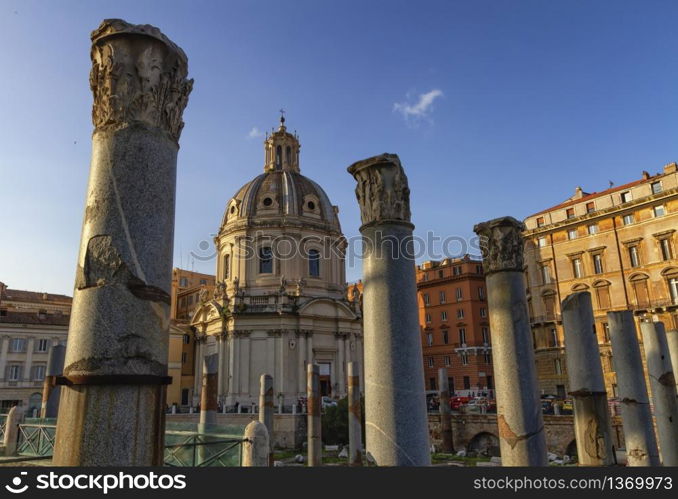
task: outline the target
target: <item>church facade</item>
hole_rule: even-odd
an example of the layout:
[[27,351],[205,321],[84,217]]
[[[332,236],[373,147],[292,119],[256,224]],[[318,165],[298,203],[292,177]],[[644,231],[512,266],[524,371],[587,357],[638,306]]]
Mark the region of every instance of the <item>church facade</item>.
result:
[[219,358],[218,390],[220,403],[228,409],[251,406],[258,403],[260,375],[271,374],[274,381],[274,404],[288,408],[306,395],[306,366],[310,363],[319,363],[322,395],[339,398],[347,395],[346,365],[351,361],[362,362],[362,331],[358,293],[347,299],[344,258],[346,244],[337,215],[338,209],[319,185],[300,173],[300,144],[297,136],[287,131],[283,116],[279,128],[265,139],[264,172],[243,186],[227,203],[215,244],[217,251],[216,286],[213,292],[205,290],[200,297],[200,304],[190,322],[196,332],[196,353],[193,404],[198,403],[203,355],[217,353]]

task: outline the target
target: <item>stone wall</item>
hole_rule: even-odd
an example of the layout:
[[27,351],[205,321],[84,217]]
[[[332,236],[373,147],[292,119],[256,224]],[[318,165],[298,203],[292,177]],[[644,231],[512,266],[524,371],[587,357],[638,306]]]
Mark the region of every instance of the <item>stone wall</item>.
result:
[[[489,441],[493,440],[498,443],[498,433],[496,419],[496,414],[466,414],[466,415],[452,415],[453,440],[455,450],[471,450],[478,446],[484,447],[490,445]],[[571,455],[575,454],[573,419],[571,415],[556,416],[550,415],[544,415],[546,438],[548,452],[561,456],[566,454]],[[436,414],[429,414],[429,429],[431,440],[434,445],[441,445],[440,426],[440,416]],[[615,448],[623,448],[624,442],[620,417],[612,417],[612,434]]]
[[[274,447],[277,449],[300,449],[306,440],[306,415],[274,414]],[[253,420],[258,420],[258,414],[232,414],[234,413],[223,414],[219,413],[217,416],[217,425],[246,425]],[[199,420],[199,413],[192,414],[166,414],[166,421],[169,423],[193,423],[197,424]]]

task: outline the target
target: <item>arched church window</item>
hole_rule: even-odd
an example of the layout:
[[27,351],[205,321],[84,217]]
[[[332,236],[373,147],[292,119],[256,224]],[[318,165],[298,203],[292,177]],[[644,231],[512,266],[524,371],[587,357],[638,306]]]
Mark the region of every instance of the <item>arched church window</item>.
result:
[[282,168],[282,150],[281,146],[277,146],[276,149],[276,169],[278,169],[278,170]]
[[225,280],[229,279],[230,275],[230,255],[224,255],[223,260],[223,279]]
[[273,258],[272,251],[270,247],[260,247],[259,250],[259,273],[273,273]]
[[320,255],[318,250],[312,249],[308,253],[309,271],[309,275],[313,277],[320,277]]
[[291,150],[290,146],[287,146],[286,149],[286,164],[290,165],[292,163]]

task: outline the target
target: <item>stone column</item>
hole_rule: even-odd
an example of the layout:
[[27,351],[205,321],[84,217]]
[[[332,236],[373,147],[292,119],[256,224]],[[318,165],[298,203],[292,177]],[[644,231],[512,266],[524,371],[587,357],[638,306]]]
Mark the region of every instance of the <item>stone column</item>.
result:
[[237,375],[236,368],[237,356],[237,338],[234,331],[229,334],[229,353],[228,395],[225,403],[230,406],[235,404],[236,401],[234,396],[236,387]]
[[65,387],[62,391],[53,463],[57,466],[157,466],[163,464],[165,401],[167,378],[168,339],[178,141],[183,124],[182,116],[193,82],[186,79],[187,59],[183,51],[156,28],[149,25],[132,25],[118,19],[107,19],[92,34],[90,85],[94,95],[92,160],[77,270],[64,371]]
[[23,421],[24,415],[24,408],[17,406],[13,406],[10,410],[6,418],[4,440],[3,440],[5,456],[15,456],[18,442],[19,430],[18,426]]
[[297,347],[298,351],[298,391],[300,396],[305,395],[306,387],[306,335],[303,331],[299,331],[298,338],[298,343]]
[[442,452],[446,453],[450,453],[454,451],[451,415],[449,386],[448,377],[448,372],[447,368],[439,368],[438,372],[439,394],[439,409],[441,424]]
[[199,404],[200,398],[202,378],[202,373],[204,354],[204,343],[207,338],[203,335],[201,336],[197,336],[195,340],[194,374],[194,387],[192,401],[192,406],[195,407]]
[[338,396],[342,398],[346,395],[346,375],[344,355],[344,341],[345,336],[340,333],[336,335],[337,353],[337,369],[336,367],[338,390]]
[[430,464],[430,452],[421,341],[419,335],[419,327],[412,234],[414,226],[410,223],[409,192],[407,178],[396,154],[383,154],[354,163],[347,169],[357,181],[356,194],[361,213],[364,259],[363,264],[364,296],[364,344],[366,435],[366,448],[379,466],[425,466]]
[[573,400],[575,435],[577,444],[578,464],[584,466],[602,466],[611,465],[616,462],[615,451],[612,436],[607,398],[595,326],[590,292],[579,292],[569,295],[561,304],[565,340],[567,368],[571,396]]
[[359,365],[355,362],[349,362],[347,366],[348,380],[348,421],[349,449],[348,462],[349,466],[362,466],[362,416],[360,386],[360,372]]
[[[667,341],[674,375],[675,376],[678,369],[678,330],[673,329],[666,332]],[[0,375],[4,374],[4,370],[0,370]],[[677,391],[678,389],[678,377],[676,377],[677,385]]]
[[244,438],[242,449],[242,467],[265,467],[269,466],[269,452],[270,446],[268,433],[265,425],[259,421],[252,421],[246,426],[243,438]]
[[217,377],[217,402],[223,402],[224,385],[225,359],[225,338],[222,332],[222,334],[217,335],[218,362]]
[[40,418],[56,418],[58,413],[60,393],[62,388],[56,384],[57,377],[63,374],[64,363],[66,347],[60,344],[53,344],[50,349],[43,386],[41,413]]
[[678,403],[674,373],[670,357],[664,324],[660,322],[651,322],[643,321],[640,325],[642,335],[648,373],[654,408],[654,416],[656,424],[660,455],[663,466],[678,466]]
[[273,400],[274,396],[273,379],[271,375],[267,374],[262,374],[260,380],[259,411],[259,421],[266,426],[269,438],[270,449],[269,452],[269,465],[273,466],[273,435],[274,405]]
[[631,311],[617,311],[607,313],[613,357],[619,395],[621,399],[621,412],[625,441],[627,461],[627,466],[659,466],[660,463],[643,368],[633,315]]
[[321,422],[321,404],[319,374],[319,365],[309,363],[307,367],[307,440],[308,466],[320,466],[322,459]]
[[218,381],[219,355],[217,353],[204,356],[203,360],[202,381],[200,404],[199,432],[203,432],[211,426],[216,424],[216,416],[218,408],[218,394],[217,387]]
[[545,433],[535,366],[535,359],[527,307],[524,273],[522,232],[525,226],[511,217],[503,217],[476,225],[473,230],[480,236],[480,244],[483,254],[483,265],[486,278],[488,309],[490,313],[490,327],[492,331],[492,352],[497,404],[497,417],[502,466],[547,466]]

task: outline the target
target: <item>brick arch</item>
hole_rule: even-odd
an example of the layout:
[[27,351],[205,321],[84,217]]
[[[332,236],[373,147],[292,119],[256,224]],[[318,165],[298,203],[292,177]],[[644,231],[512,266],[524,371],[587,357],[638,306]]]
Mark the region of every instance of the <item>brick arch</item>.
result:
[[475,452],[479,455],[483,455],[491,457],[496,457],[500,456],[499,444],[499,440],[497,436],[489,432],[479,432],[469,442],[467,446],[467,452]]

